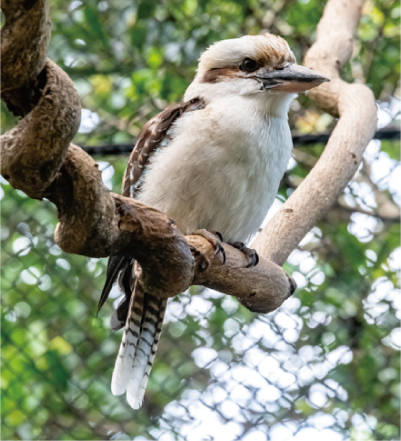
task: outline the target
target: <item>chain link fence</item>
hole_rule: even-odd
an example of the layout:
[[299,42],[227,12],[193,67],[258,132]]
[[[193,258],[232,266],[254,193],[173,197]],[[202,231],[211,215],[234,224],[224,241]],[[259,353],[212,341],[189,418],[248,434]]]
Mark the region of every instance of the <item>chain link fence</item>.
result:
[[[123,332],[110,332],[109,319],[119,296],[115,290],[97,318],[96,309],[105,278],[107,260],[64,254],[53,240],[57,211],[48,201],[31,200],[2,180],[1,267],[2,314],[1,393],[1,437],[5,440],[91,440],[230,441],[399,440],[399,365],[401,302],[397,287],[401,259],[399,236],[399,212],[393,203],[400,203],[398,125],[378,134],[382,141],[372,141],[365,156],[365,164],[338,203],[291,255],[285,267],[298,283],[298,291],[275,312],[265,315],[250,313],[233,298],[197,286],[170,300],[161,339],[142,408],[136,411],[129,407],[124,396],[114,397],[110,390],[111,376]],[[147,120],[167,104],[180,101],[195,72],[197,57],[208,45],[218,40],[266,30],[284,36],[300,61],[311,44],[325,2],[293,0],[253,2],[186,1],[58,1],[51,4],[53,27],[49,56],[71,76],[83,102],[82,124],[74,141],[98,159],[106,184],[118,193],[133,139]],[[344,79],[370,84],[377,98],[383,101],[378,107],[379,129],[389,125],[399,110],[399,47],[398,30],[399,8],[394,1],[367,1],[354,57],[344,68]],[[337,122],[328,115],[319,113],[303,95],[291,104],[290,129],[311,135],[293,139],[304,147],[296,152],[281,186],[273,211],[295,190],[322,152],[328,135],[312,135],[331,131]],[[2,130],[10,129],[17,123],[2,103]]]
[[[347,439],[398,439],[398,402],[397,391],[399,359],[397,353],[397,298],[394,286],[394,254],[388,261],[387,276],[367,275],[365,267],[374,266],[373,256],[350,256],[357,269],[346,268],[348,259],[340,242],[355,237],[343,231],[344,239],[336,238],[332,230],[347,229],[347,223],[315,228],[292,255],[286,267],[298,281],[299,289],[279,310],[267,315],[254,314],[242,307],[235,299],[201,287],[194,287],[170,301],[157,356],[148,385],[143,406],[138,412],[131,409],[123,396],[115,397],[110,392],[111,376],[122,333],[109,331],[109,319],[119,295],[115,290],[103,311],[96,318],[96,307],[105,277],[106,259],[90,259],[63,253],[54,242],[53,236],[56,220],[56,210],[49,202],[33,200],[3,184],[2,221],[2,439],[42,439],[194,440],[244,441],[324,439],[328,441]],[[100,162],[106,183],[117,191],[126,158],[107,157]],[[382,223],[382,227],[372,226],[374,237],[394,226]],[[360,240],[361,247],[369,245]]]

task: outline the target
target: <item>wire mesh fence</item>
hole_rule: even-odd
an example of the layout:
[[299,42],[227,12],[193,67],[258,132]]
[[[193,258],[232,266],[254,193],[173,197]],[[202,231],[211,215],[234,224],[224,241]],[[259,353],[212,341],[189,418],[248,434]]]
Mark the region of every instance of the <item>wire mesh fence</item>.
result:
[[[54,243],[57,212],[49,202],[32,200],[2,181],[2,266],[1,270],[2,310],[1,405],[2,439],[46,440],[95,439],[183,441],[348,440],[399,440],[399,364],[401,303],[397,287],[401,257],[399,245],[399,150],[397,125],[368,146],[364,165],[335,206],[291,255],[285,267],[298,283],[297,292],[276,311],[267,315],[252,314],[231,297],[197,287],[170,300],[158,351],[141,410],[131,410],[124,396],[114,397],[110,390],[111,377],[122,334],[110,331],[109,318],[118,299],[116,290],[97,318],[97,303],[105,279],[106,259],[89,259],[64,253]],[[87,146],[87,151],[97,156],[107,185],[118,193],[132,141],[146,121],[169,103],[180,101],[194,74],[199,53],[217,40],[268,31],[285,37],[300,62],[312,42],[325,3],[317,1],[270,1],[254,2],[121,0],[117,2],[60,0],[51,4],[53,27],[49,56],[72,77],[83,103],[82,123],[74,142]],[[379,100],[378,128],[387,127],[399,112],[399,8],[395,1],[367,1],[352,60],[344,67],[343,78],[369,84]],[[328,135],[313,135],[334,129],[336,119],[316,111],[310,101],[302,95],[291,105],[290,128],[302,134],[304,148],[292,158],[273,210],[294,191],[321,154]],[[16,122],[2,103],[2,130],[12,128]]]
[[[170,301],[161,340],[142,408],[137,411],[131,409],[123,396],[115,397],[110,393],[110,380],[122,333],[110,331],[109,319],[119,294],[114,290],[106,308],[96,318],[96,306],[105,276],[106,261],[65,254],[54,243],[53,235],[56,222],[56,210],[49,202],[33,200],[3,184],[2,221],[2,439],[128,439],[250,441],[297,439],[398,439],[398,398],[399,358],[397,352],[399,300],[396,294],[396,258],[390,237],[395,225],[384,222],[366,226],[372,236],[369,240],[358,239],[348,231],[353,221],[324,222],[312,231],[290,258],[287,267],[299,284],[296,294],[275,312],[265,315],[250,313],[233,298],[210,290],[194,287]],[[117,190],[126,158],[107,157],[100,161],[105,182]]]

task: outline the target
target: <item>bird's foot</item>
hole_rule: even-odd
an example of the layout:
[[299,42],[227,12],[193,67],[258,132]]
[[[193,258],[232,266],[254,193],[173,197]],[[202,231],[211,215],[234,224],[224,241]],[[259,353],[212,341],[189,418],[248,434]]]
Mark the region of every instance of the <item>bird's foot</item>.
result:
[[222,241],[223,241],[222,235],[218,232],[214,230],[209,231],[205,229],[198,229],[191,233],[191,234],[195,235],[199,235],[203,237],[207,240],[214,246],[215,250],[215,254],[217,254],[221,253],[223,258],[223,264],[224,264],[226,260],[226,256],[225,251],[222,245]]
[[254,249],[247,248],[243,242],[235,242],[230,245],[239,250],[245,254],[247,258],[249,263],[246,267],[247,268],[256,266],[259,262],[259,257],[257,253]]

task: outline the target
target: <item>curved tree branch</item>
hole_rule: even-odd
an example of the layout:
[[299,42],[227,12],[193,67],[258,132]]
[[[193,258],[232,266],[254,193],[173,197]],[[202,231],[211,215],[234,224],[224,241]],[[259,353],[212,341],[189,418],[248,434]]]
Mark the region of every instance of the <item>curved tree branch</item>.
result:
[[[110,193],[103,183],[96,162],[80,148],[70,143],[78,128],[80,113],[79,99],[68,76],[50,60],[45,61],[43,55],[47,49],[49,30],[48,12],[45,0],[38,0],[34,3],[25,1],[3,1],[3,8],[7,21],[2,33],[3,38],[2,49],[7,50],[3,98],[15,113],[24,116],[17,126],[2,137],[2,157],[1,172],[14,188],[21,189],[33,198],[47,198],[57,205],[59,220],[55,235],[57,243],[64,251],[92,257],[104,257],[110,255],[124,255],[136,259],[140,265],[136,272],[144,289],[159,297],[169,297],[177,294],[193,284],[200,284],[237,297],[250,311],[267,312],[277,309],[294,291],[296,285],[280,266],[306,233],[330,206],[351,178],[371,134],[365,125],[374,119],[371,110],[371,93],[362,86],[351,86],[341,82],[338,76],[338,66],[326,47],[333,51],[331,36],[329,45],[325,32],[319,31],[318,41],[308,54],[307,63],[311,68],[319,64],[319,71],[335,80],[327,86],[322,86],[312,95],[322,107],[342,116],[323,156],[310,175],[290,198],[276,217],[267,226],[255,243],[262,257],[257,268],[247,269],[244,254],[224,243],[228,261],[224,265],[210,243],[200,236],[183,236],[171,219],[157,210],[132,199]],[[355,1],[346,12],[353,14],[353,20],[345,20],[338,25],[345,50],[339,44],[334,54],[344,62],[350,55],[352,35],[359,18],[360,1]],[[341,15],[342,0],[330,0],[322,20],[330,20],[337,12]],[[20,72],[29,63],[31,74],[25,76]],[[22,22],[31,24],[21,29]]]
[[377,113],[373,94],[368,87],[358,84],[349,84],[340,79],[340,69],[351,57],[353,45],[353,34],[359,22],[363,0],[344,1],[340,0],[329,0],[327,4],[322,18],[318,26],[317,40],[305,56],[305,65],[319,72],[332,80],[310,91],[310,96],[322,110],[340,118],[320,159],[302,183],[285,203],[256,239],[253,245],[261,255],[270,259],[279,265],[283,264],[305,235],[329,209],[335,202],[357,170],[362,159],[363,152],[374,135],[377,124]]
[[22,116],[29,112],[38,101],[41,95],[39,91],[39,75],[45,64],[51,32],[51,24],[49,16],[49,8],[46,0],[29,1],[25,0],[3,0],[1,5],[6,21],[1,31],[1,89],[2,99],[6,101],[9,108],[16,116]]
[[[15,113],[24,117],[15,128],[3,135],[1,172],[14,188],[22,190],[32,198],[47,198],[57,205],[59,221],[55,234],[56,243],[65,251],[92,257],[103,257],[111,255],[123,255],[137,259],[140,265],[139,280],[144,289],[159,297],[170,297],[183,291],[193,284],[202,284],[244,299],[244,304],[254,311],[267,312],[279,307],[285,299],[294,292],[294,282],[280,267],[264,259],[256,269],[246,269],[247,262],[240,251],[225,244],[227,260],[224,266],[210,243],[200,236],[183,236],[172,220],[159,211],[140,202],[111,193],[104,185],[97,164],[80,148],[70,143],[78,128],[80,119],[80,103],[72,82],[62,70],[52,62],[43,58],[48,42],[48,9],[45,0],[37,0],[32,8],[25,7],[26,2],[3,2],[3,8],[7,21],[3,34],[3,49],[7,51],[7,74],[2,84],[3,89],[11,92],[2,96]],[[30,65],[31,75],[23,75],[25,65]],[[32,47],[31,41],[36,41],[37,48]],[[38,56],[31,56],[36,49]],[[31,24],[24,28],[21,23]],[[28,87],[30,93],[24,95]]]

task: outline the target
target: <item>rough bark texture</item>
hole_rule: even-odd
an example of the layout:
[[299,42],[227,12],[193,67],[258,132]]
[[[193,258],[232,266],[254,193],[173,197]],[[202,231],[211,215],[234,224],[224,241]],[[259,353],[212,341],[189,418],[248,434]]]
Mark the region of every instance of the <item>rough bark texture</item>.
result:
[[55,203],[58,209],[59,222],[55,235],[57,243],[64,251],[94,257],[104,257],[115,253],[133,257],[140,263],[140,280],[146,290],[162,297],[173,296],[195,283],[201,283],[248,300],[247,306],[255,310],[265,312],[275,309],[295,290],[292,281],[281,268],[269,261],[263,261],[256,271],[247,269],[243,253],[226,245],[228,258],[223,272],[219,269],[223,266],[210,243],[200,236],[185,238],[166,215],[137,201],[111,193],[103,184],[97,164],[80,148],[70,143],[78,128],[80,120],[80,102],[72,83],[66,74],[53,63],[45,58],[50,32],[47,3],[42,0],[30,2],[2,2],[7,22],[2,32],[3,70],[2,86],[3,98],[14,113],[24,117],[15,128],[2,136],[2,157],[1,172],[14,188],[22,190],[34,199],[46,198]]
[[[46,0],[6,1],[2,5],[6,20],[2,33],[2,84],[3,98],[14,113],[24,117],[14,129],[3,135],[1,172],[14,188],[22,190],[35,199],[47,198],[57,205],[59,220],[55,235],[57,243],[64,251],[92,257],[102,257],[119,254],[133,257],[141,264],[137,274],[145,290],[161,297],[170,297],[184,290],[192,284],[200,284],[237,297],[244,306],[255,312],[269,312],[280,306],[295,290],[295,283],[280,266],[302,238],[337,198],[357,168],[363,151],[374,132],[375,109],[371,92],[363,86],[345,84],[339,79],[338,69],[349,58],[352,47],[352,34],[359,20],[361,1],[345,2],[341,0],[330,0],[319,28],[318,42],[309,51],[306,64],[333,79],[329,85],[320,86],[312,95],[318,105],[341,118],[324,154],[309,176],[291,197],[255,242],[261,257],[259,266],[249,269],[245,268],[247,261],[241,252],[224,243],[227,259],[225,265],[207,240],[200,236],[184,236],[166,215],[137,201],[111,193],[104,187],[96,162],[80,148],[70,143],[78,128],[80,117],[79,99],[68,76],[51,61],[45,59],[50,32]],[[332,34],[334,27],[339,35]]]
[[2,99],[6,100],[9,108],[16,116],[22,116],[29,112],[38,101],[41,95],[39,88],[42,79],[38,77],[44,66],[51,33],[51,24],[49,16],[49,7],[46,0],[2,0],[2,8],[6,21],[1,33],[1,89]]
[[283,264],[305,235],[326,213],[335,202],[357,170],[362,159],[363,152],[374,134],[377,124],[377,113],[373,94],[369,88],[360,84],[349,84],[340,79],[340,68],[350,59],[353,47],[353,35],[360,19],[363,0],[330,0],[327,4],[322,18],[318,26],[317,41],[310,49],[305,58],[305,66],[315,70],[329,78],[330,82],[310,91],[310,96],[321,109],[340,119],[321,157],[310,173],[256,239],[252,246],[263,256],[270,259],[279,265]]

